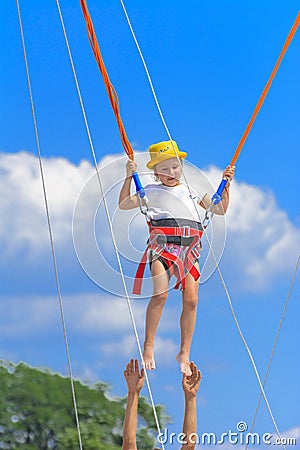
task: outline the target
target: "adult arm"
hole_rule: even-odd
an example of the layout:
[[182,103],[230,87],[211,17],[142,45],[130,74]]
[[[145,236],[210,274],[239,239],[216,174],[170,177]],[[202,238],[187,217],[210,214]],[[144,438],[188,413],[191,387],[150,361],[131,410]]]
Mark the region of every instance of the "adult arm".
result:
[[182,445],[181,450],[192,450],[195,448],[196,440],[196,427],[197,423],[196,402],[196,398],[198,389],[202,378],[200,370],[198,370],[196,365],[191,361],[190,366],[192,374],[189,376],[183,375],[182,384],[185,400],[185,411],[184,416],[183,427],[182,431],[184,438],[183,438],[186,443]]
[[139,395],[144,383],[144,369],[139,370],[138,361],[132,359],[127,365],[124,374],[128,389],[128,397],[123,427],[123,441],[122,450],[137,450],[136,441],[136,436],[138,417],[138,401]]

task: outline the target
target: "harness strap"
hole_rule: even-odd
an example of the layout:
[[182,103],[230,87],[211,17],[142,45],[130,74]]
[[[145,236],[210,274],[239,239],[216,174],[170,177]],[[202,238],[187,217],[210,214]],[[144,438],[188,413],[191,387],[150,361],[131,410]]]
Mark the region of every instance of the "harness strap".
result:
[[188,227],[153,227],[152,228],[151,224],[149,228],[150,234],[154,236],[163,234],[167,236],[192,237],[196,236],[201,237],[203,232],[200,230]]
[[[180,284],[184,278],[184,266],[181,260],[176,256],[165,251],[162,251],[159,256],[163,257],[167,264],[170,271],[170,276],[175,275],[177,279],[177,283],[176,284],[175,289],[178,289]],[[138,295],[141,293],[142,283],[147,262],[147,256],[150,245],[148,245],[144,253],[137,269],[133,287],[132,293]],[[177,274],[173,267],[173,263],[177,268]]]
[[200,272],[196,266],[194,264],[195,258],[194,260],[193,255],[191,251],[190,253],[186,255],[185,264],[188,274],[189,272],[193,277],[196,282],[200,277]]
[[[200,276],[200,272],[194,264],[195,258],[197,259],[200,255],[200,252],[199,254],[195,252],[194,251],[194,246],[196,245],[198,238],[198,236],[194,236],[193,240],[189,248],[185,257],[184,264],[185,268],[186,266],[187,273],[190,273],[193,277],[196,282]],[[201,231],[201,235],[202,237],[202,233]]]
[[166,251],[164,251],[159,255],[162,257],[166,260],[169,267],[172,267],[172,263],[174,264],[177,269],[177,271],[173,270],[173,274],[176,276],[177,282],[174,288],[174,289],[178,289],[181,283],[183,290],[185,287],[185,279],[184,266],[181,260],[178,256],[172,254]]
[[168,266],[170,272],[170,276],[174,275],[176,277],[177,281],[174,289],[179,289],[181,283],[181,290],[185,289],[185,281],[186,277],[185,270],[192,275],[195,281],[199,280],[200,274],[198,269],[194,264],[195,258],[199,258],[199,252],[195,250],[195,246],[201,237],[203,232],[200,230],[185,226],[179,227],[153,227],[150,222],[149,227],[150,236],[148,244],[137,269],[133,287],[133,294],[140,295],[142,286],[143,279],[148,257],[148,251],[150,248],[154,251],[163,248],[155,242],[158,235],[170,236],[191,237],[193,238],[185,257],[184,262],[177,256],[163,250],[158,253],[164,260]]
[[147,257],[148,251],[150,247],[150,243],[144,252],[141,260],[137,269],[134,282],[132,293],[138,295],[140,295],[142,286],[142,283],[146,266],[147,262]]

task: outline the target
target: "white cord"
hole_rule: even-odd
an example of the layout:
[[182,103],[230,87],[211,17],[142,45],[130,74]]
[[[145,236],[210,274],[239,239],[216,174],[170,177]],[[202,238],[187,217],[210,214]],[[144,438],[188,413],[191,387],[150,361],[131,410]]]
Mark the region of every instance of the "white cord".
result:
[[[271,365],[279,337],[283,323],[287,309],[289,301],[299,266],[300,256],[298,257],[292,278],[289,289],[283,309],[280,320],[278,328],[274,342],[266,371],[263,382],[263,386],[265,386],[269,373]],[[250,429],[250,434],[253,430],[254,426],[261,401],[262,397],[261,391],[260,394],[255,411]],[[247,450],[248,448],[248,443],[244,449]]]
[[[62,27],[65,40],[72,69],[74,79],[84,121],[95,167],[101,195],[103,202],[109,226],[114,249],[116,256],[125,295],[136,340],[140,357],[144,367],[143,354],[133,312],[124,275],[123,268],[121,263],[114,232],[105,195],[97,162],[96,155],[86,114],[81,93],[73,59],[69,43],[63,18],[59,2],[59,0],[56,0],[56,2]],[[145,369],[145,378],[149,394],[157,429],[160,436],[161,431],[150,384],[147,372]],[[162,442],[162,448],[164,450],[164,446]]]
[[[229,305],[232,315],[242,341],[248,354],[252,365],[263,396],[272,421],[279,438],[281,438],[281,436],[275,420],[270,406],[262,383],[253,357],[249,347],[243,334],[235,313],[231,299],[217,260],[213,249],[208,237],[206,230],[204,228],[204,234],[208,243],[211,252],[224,289]],[[156,95],[152,80],[140,47],[139,45],[124,4],[123,0],[120,0],[123,10],[131,32],[133,38],[142,61],[157,108],[166,132],[172,144],[173,149],[180,163],[180,159],[177,151],[173,143],[173,141],[170,132],[168,128]],[[182,166],[182,172],[185,183],[191,194],[191,190]],[[193,199],[194,206],[200,222],[201,223],[200,215],[194,200]]]
[[29,71],[23,28],[20,8],[18,0],[16,0],[22,45],[23,51],[28,85],[31,107],[34,129],[37,148],[42,186],[47,219],[48,229],[50,241],[53,264],[54,268],[57,291],[59,302],[60,313],[62,325],[69,372],[72,395],[76,423],[80,450],[83,450],[82,444],[79,419],[74,384],[71,361],[68,342],[66,325],[65,321],[63,303],[61,292],[58,269],[51,223],[44,173],[41,153],[37,123],[34,104]]

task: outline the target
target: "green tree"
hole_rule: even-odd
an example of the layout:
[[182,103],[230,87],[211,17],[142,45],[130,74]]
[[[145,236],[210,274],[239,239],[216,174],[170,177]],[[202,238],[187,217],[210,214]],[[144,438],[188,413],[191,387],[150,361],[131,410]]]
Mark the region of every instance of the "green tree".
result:
[[[43,450],[73,450],[78,448],[78,437],[73,408],[69,378],[52,373],[46,369],[42,370],[30,367],[22,362],[17,365],[8,362],[0,361],[0,448],[10,449]],[[122,430],[126,398],[109,399],[107,396],[108,386],[101,382],[91,386],[84,385],[79,381],[74,381],[83,446],[85,450],[116,450],[122,447]],[[156,428],[151,407],[145,398],[140,397],[139,410],[140,426],[137,435],[139,450],[149,450],[153,445],[156,434]],[[159,420],[164,424],[167,419],[164,412],[164,408],[159,406],[158,411]]]

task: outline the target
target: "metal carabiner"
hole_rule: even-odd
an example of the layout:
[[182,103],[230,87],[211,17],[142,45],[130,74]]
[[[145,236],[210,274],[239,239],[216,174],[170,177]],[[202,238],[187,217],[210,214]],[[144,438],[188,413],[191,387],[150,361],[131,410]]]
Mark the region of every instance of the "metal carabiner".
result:
[[148,204],[148,200],[146,196],[145,195],[142,199],[141,196],[140,197],[139,192],[137,192],[138,197],[139,201],[139,204],[141,213],[145,215],[148,220],[149,216],[148,213],[149,209]]
[[205,228],[207,227],[215,212],[216,207],[217,205],[212,201],[208,209],[206,210],[204,219],[202,223],[203,228]]

